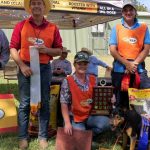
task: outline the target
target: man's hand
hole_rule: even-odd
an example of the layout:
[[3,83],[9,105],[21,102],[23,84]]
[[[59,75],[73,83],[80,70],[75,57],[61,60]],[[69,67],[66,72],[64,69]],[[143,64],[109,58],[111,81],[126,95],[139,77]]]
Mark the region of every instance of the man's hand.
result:
[[44,45],[37,45],[36,47],[39,51],[39,53],[48,54],[48,48]]
[[127,65],[126,63],[126,68],[127,72],[131,73],[132,74],[133,74],[137,71],[138,63],[133,61],[128,61]]
[[62,74],[66,72],[64,70],[60,68],[58,71],[58,69],[54,70],[54,73],[58,74]]
[[111,98],[111,102],[113,105],[116,101],[116,98],[114,93],[113,96]]
[[107,66],[106,70],[111,71],[112,71],[112,67],[108,66]]
[[66,134],[71,136],[72,134],[72,126],[70,122],[69,123],[65,123],[64,131]]
[[30,67],[25,64],[24,64],[20,65],[20,67],[21,71],[25,77],[28,77],[32,75],[32,72]]

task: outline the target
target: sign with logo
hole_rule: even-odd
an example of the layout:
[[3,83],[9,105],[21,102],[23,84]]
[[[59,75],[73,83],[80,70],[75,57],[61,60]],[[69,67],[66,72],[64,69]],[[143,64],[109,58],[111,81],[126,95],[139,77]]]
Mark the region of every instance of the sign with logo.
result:
[[69,11],[83,12],[86,13],[97,13],[97,3],[93,2],[83,2],[79,1],[65,0],[53,0],[53,10]]
[[[91,13],[97,13],[97,3],[91,2],[82,2],[78,1],[66,0],[53,0],[52,9],[55,10],[70,11],[82,12]],[[23,0],[0,0],[0,6],[3,7],[10,7],[19,8],[23,8]]]
[[0,6],[3,7],[12,7],[19,8],[23,8],[23,0],[0,0]]
[[13,132],[17,132],[18,125],[17,122],[17,113],[15,104],[14,99],[15,99],[13,94],[0,94],[0,134],[3,133]]
[[136,44],[137,42],[136,36],[135,38],[133,37],[125,37],[124,36],[123,41],[128,43],[131,44]]
[[[98,14],[112,16],[120,15],[121,17],[121,9],[120,4],[121,0],[117,3],[111,2],[96,2],[90,1],[92,2],[86,2],[75,0],[53,0],[52,3],[52,10],[61,11],[65,11],[85,13],[89,13]],[[9,8],[19,8],[24,9],[23,5],[23,0],[0,0],[0,7]],[[119,5],[117,5],[118,3]]]
[[5,113],[3,109],[0,109],[0,119],[2,119],[4,117]]
[[121,17],[121,8],[116,6],[109,3],[98,3],[98,14],[109,16],[113,15],[116,16],[120,15]]

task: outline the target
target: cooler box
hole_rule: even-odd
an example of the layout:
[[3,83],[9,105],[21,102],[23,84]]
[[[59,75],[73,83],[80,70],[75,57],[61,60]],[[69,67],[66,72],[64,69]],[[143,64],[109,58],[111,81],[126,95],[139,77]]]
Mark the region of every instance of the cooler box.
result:
[[113,95],[113,87],[111,86],[96,86],[98,87],[94,87],[93,90],[93,106],[91,114],[94,115],[109,115],[112,109],[112,106],[111,99]]
[[90,130],[86,130],[84,131],[85,130],[74,129],[73,127],[73,132],[72,136],[68,135],[65,133],[64,132],[64,128],[59,127],[57,132],[56,141],[56,150],[91,150],[92,140],[92,131]]
[[15,98],[13,94],[0,94],[0,134],[2,133],[17,132],[18,127],[17,120],[17,113],[15,104],[14,100]]

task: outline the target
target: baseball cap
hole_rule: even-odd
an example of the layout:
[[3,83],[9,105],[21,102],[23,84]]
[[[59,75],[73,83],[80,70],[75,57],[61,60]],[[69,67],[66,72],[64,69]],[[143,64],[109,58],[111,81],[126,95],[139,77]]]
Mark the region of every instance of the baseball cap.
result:
[[122,10],[123,10],[125,6],[129,5],[132,6],[136,11],[135,3],[134,3],[130,1],[127,1],[123,3],[123,5]]
[[78,51],[74,58],[74,62],[87,62],[88,64],[89,60],[89,55],[87,53],[80,51],[79,53]]

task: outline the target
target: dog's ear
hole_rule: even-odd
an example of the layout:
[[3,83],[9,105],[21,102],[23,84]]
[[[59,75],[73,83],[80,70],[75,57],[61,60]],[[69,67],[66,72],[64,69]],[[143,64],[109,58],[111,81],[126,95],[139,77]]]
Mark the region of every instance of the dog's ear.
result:
[[123,123],[124,122],[124,118],[118,115],[116,115],[114,119],[114,126],[116,126],[116,127]]

